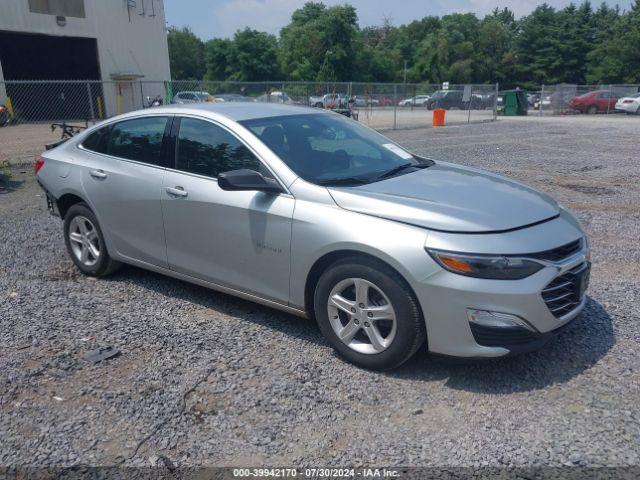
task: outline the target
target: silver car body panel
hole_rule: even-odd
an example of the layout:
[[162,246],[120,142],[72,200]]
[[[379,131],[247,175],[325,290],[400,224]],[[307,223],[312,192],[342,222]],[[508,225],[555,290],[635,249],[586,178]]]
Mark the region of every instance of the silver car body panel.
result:
[[[426,248],[482,254],[523,254],[549,250],[585,236],[577,220],[548,197],[521,184],[490,173],[440,162],[429,168],[361,187],[329,188],[312,184],[299,177],[238,120],[293,114],[336,114],[298,106],[251,103],[214,103],[165,106],[112,118],[100,125],[138,116],[161,115],[195,116],[216,123],[233,132],[258,157],[280,182],[283,192],[278,195],[255,192],[233,192],[220,190],[215,179],[88,152],[79,146],[92,129],[43,154],[45,165],[38,173],[38,181],[55,199],[70,192],[89,203],[102,227],[109,252],[116,259],[304,316],[306,311],[305,288],[310,271],[324,256],[347,252],[370,255],[384,261],[402,275],[416,295],[425,318],[429,351],[464,357],[489,357],[507,355],[507,349],[477,345],[469,328],[466,309],[471,308],[514,314],[524,319],[541,333],[556,329],[574,318],[584,307],[584,302],[561,319],[553,316],[539,294],[552,279],[588,258],[588,246],[561,263],[547,262],[540,271],[522,280],[488,280],[464,277],[442,269],[427,252]],[[182,187],[189,195],[177,198],[166,194],[166,188]],[[101,170],[108,176],[102,179],[91,176],[93,170]]]
[[[548,197],[524,185],[496,175],[470,168],[438,161],[433,167],[413,173],[366,185],[347,188],[329,188],[337,204],[346,209],[412,224],[435,230],[477,233],[491,231],[502,231],[533,224],[557,216],[559,211],[556,203]],[[398,210],[399,201],[404,208]]]

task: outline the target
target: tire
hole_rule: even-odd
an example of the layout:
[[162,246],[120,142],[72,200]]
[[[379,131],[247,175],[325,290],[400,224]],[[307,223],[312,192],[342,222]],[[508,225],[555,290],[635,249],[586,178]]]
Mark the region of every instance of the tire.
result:
[[66,247],[72,260],[81,272],[88,276],[101,277],[109,275],[121,267],[121,263],[114,260],[109,256],[101,229],[96,217],[86,204],[80,202],[70,207],[64,218],[63,228]]
[[[426,329],[419,305],[409,286],[401,276],[381,262],[354,257],[341,260],[328,267],[319,278],[314,295],[314,312],[321,331],[335,350],[348,361],[362,368],[374,370],[386,370],[395,368],[410,359],[426,340]],[[339,332],[344,332],[345,341],[339,338]],[[363,295],[356,294],[356,287],[361,292],[369,292]],[[330,302],[330,298],[338,298],[339,302]],[[375,343],[372,338],[379,339]],[[362,302],[367,303],[361,308]]]
[[598,112],[598,108],[597,105],[591,105],[586,109],[585,113],[590,114],[592,115],[597,113]]
[[636,115],[640,115],[640,105],[639,105],[635,113]]

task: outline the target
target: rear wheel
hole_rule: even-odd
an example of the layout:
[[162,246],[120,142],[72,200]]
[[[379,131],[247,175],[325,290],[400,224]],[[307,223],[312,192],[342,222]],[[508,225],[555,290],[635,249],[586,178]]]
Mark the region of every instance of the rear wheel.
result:
[[426,328],[417,301],[404,280],[398,274],[382,263],[364,259],[352,258],[336,262],[322,274],[317,285],[314,298],[314,309],[320,329],[336,351],[352,363],[368,369],[384,370],[399,366],[410,358],[426,340]]
[[118,269],[122,265],[109,257],[103,235],[96,217],[86,204],[79,203],[70,207],[64,218],[64,231],[66,247],[71,258],[78,268],[86,275],[99,277],[108,275]]

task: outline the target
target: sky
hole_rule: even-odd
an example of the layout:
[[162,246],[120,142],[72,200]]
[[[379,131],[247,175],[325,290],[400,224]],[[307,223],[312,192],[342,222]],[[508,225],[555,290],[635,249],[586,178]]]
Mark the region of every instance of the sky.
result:
[[[188,26],[200,37],[205,40],[215,37],[231,37],[236,30],[248,27],[277,35],[282,27],[289,23],[292,12],[303,5],[308,0],[165,0],[165,14],[168,25],[180,27]],[[514,0],[510,1],[492,0],[347,0],[323,0],[327,6],[348,3],[356,7],[360,26],[381,25],[384,18],[389,18],[394,25],[403,24],[431,15],[472,12],[482,16],[495,8],[509,7],[517,17],[527,14],[544,1],[532,0]],[[623,9],[628,9],[633,0],[606,0],[612,6],[618,4]],[[569,4],[572,0],[546,0],[549,5],[560,8]],[[601,4],[601,0],[591,0],[594,8]],[[582,0],[574,0],[575,4]]]

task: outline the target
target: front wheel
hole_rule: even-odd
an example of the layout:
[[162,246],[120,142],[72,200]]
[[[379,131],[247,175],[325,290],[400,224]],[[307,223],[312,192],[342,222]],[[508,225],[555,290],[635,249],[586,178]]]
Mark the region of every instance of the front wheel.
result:
[[100,277],[108,275],[118,269],[121,264],[109,257],[103,235],[96,217],[86,204],[80,203],[71,206],[64,216],[64,228],[65,242],[69,255],[78,268],[86,275]]
[[398,274],[382,263],[366,259],[351,258],[339,261],[327,269],[321,276],[316,287],[314,299],[314,310],[320,329],[336,351],[352,363],[367,369],[384,370],[396,367],[410,359],[426,339],[426,329],[418,303],[406,282]]

